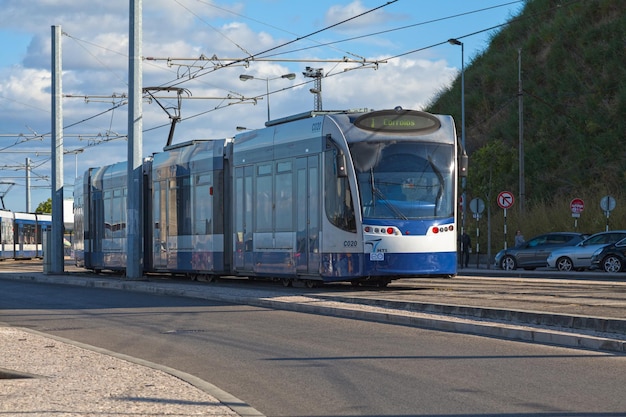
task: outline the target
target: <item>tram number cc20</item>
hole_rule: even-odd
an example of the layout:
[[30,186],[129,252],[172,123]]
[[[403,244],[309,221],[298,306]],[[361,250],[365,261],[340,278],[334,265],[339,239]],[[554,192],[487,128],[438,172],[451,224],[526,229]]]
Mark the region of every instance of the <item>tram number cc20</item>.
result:
[[322,127],[322,122],[315,122],[313,123],[312,124],[312,131],[313,133],[321,131]]

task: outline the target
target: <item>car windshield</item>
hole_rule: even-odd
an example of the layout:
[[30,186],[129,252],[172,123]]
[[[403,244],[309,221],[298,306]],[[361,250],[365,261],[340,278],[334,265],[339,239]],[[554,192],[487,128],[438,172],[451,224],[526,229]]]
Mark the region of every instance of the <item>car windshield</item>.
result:
[[578,244],[579,246],[583,246],[603,244],[609,244],[614,242],[620,239],[625,237],[625,234],[615,233],[603,233],[601,234],[593,235]]

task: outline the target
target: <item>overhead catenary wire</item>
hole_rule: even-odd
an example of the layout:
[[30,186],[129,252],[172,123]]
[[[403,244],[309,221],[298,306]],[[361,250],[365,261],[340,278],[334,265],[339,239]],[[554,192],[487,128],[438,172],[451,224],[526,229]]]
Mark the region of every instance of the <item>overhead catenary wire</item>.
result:
[[[311,36],[329,28],[358,17],[359,16],[355,16],[350,19],[345,20],[327,28],[321,29],[320,31],[312,32],[311,34],[300,37],[293,40],[277,46],[270,48],[265,51],[252,55],[258,60],[277,55],[271,55],[269,53],[277,50],[282,47],[287,45],[292,44],[297,41],[306,39]],[[81,120],[71,124],[66,127],[75,126],[110,112],[116,108],[118,108],[126,103],[118,103],[114,108],[108,109],[95,115]],[[225,104],[221,103],[217,106],[207,111],[196,114],[185,118],[185,120],[195,117],[226,107],[230,106],[232,104]],[[397,55],[391,58],[395,58],[420,51],[426,49],[443,44],[447,42],[447,40],[438,44],[430,45],[426,47],[412,50],[406,53]],[[484,31],[493,29],[505,25],[498,25],[475,33],[479,33]],[[126,55],[118,52],[120,51],[115,51],[108,48],[103,48],[115,53],[125,56]],[[373,36],[376,34],[381,34],[378,32],[366,35],[363,35],[360,37]],[[395,2],[388,2],[383,5],[379,6],[377,9],[385,6]],[[289,89],[292,87],[287,87],[279,90],[274,91],[272,93]],[[113,140],[120,138],[125,138],[125,136],[116,136]],[[154,130],[155,128],[147,128],[143,131]],[[167,123],[163,125],[156,127],[157,128],[169,125]],[[472,36],[470,35],[461,36],[457,38],[462,38],[468,36]],[[196,78],[200,77],[204,74],[199,74]],[[424,24],[428,22],[422,22],[418,24]],[[394,30],[400,30],[403,28],[397,28]],[[238,62],[243,62],[244,60],[243,58]],[[249,57],[244,58],[249,60]],[[371,11],[365,12],[367,13],[372,12]],[[90,44],[98,46],[92,43]],[[415,26],[413,25],[407,25],[410,26]],[[282,52],[285,53],[290,53],[288,52]],[[509,2],[508,4],[513,2]]]
[[[228,67],[238,63],[252,61],[256,59],[260,60],[265,59],[271,55],[263,55],[303,39],[306,39],[314,35],[372,12],[396,2],[398,0],[393,0],[357,15],[321,29],[268,49],[264,51],[242,58],[228,58],[233,60],[230,63],[218,66],[220,68]],[[413,25],[408,25],[398,28],[389,30],[389,31],[400,30],[416,26],[439,21],[490,9],[496,7],[500,7],[503,5],[493,6],[494,7],[480,9],[475,11],[458,14],[425,22],[421,22]],[[440,43],[409,51],[405,53],[396,55],[390,58],[391,59],[414,53],[440,45],[445,44],[447,40]],[[173,87],[181,84],[188,80],[182,80],[178,79],[174,81],[162,84],[162,86],[168,86]],[[224,106],[216,106],[215,108],[181,120],[184,120],[198,116],[223,107]],[[212,72],[217,69],[214,69],[203,74],[197,74],[189,78],[195,79]],[[507,24],[499,25],[480,31],[472,33],[475,34],[490,30]],[[365,37],[387,32],[388,31],[383,31],[370,34],[360,36]],[[387,60],[383,59],[372,63],[375,65]],[[105,47],[104,49],[123,55],[123,54]],[[502,4],[507,5],[522,1],[518,0],[516,1]],[[159,128],[169,125],[167,123],[156,127]],[[80,123],[92,119],[88,118],[76,123]],[[276,91],[282,91],[290,88],[288,87]],[[97,117],[107,111],[94,116]],[[86,41],[82,41],[94,45],[94,44]],[[325,76],[330,76],[333,74],[328,74]],[[472,34],[463,36],[463,37],[472,35]],[[294,86],[302,85],[301,83]]]

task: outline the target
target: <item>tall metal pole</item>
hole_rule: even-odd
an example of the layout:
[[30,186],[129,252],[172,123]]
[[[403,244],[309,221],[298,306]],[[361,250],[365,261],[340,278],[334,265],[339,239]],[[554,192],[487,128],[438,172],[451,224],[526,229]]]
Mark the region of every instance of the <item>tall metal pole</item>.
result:
[[63,210],[63,125],[62,102],[62,84],[61,41],[61,26],[51,26],[52,36],[52,97],[51,101],[52,113],[52,138],[51,142],[52,164],[52,224],[51,239],[48,249],[50,257],[50,273],[63,273],[64,269],[63,236],[64,229]]
[[[465,152],[466,146],[466,137],[465,114],[465,85],[464,76],[465,72],[464,67],[464,43],[460,41],[461,49],[461,62],[462,66],[461,73],[461,93],[462,97],[461,106],[462,130],[462,138],[461,140],[462,144],[462,148]],[[462,232],[464,232],[465,228],[468,202],[466,196],[466,179],[465,175],[462,179],[463,206],[462,221]]]
[[26,212],[29,213],[31,212],[31,207],[30,200],[31,202],[30,183],[30,159],[27,157],[25,161],[26,169],[26,184],[25,182],[26,188]]
[[521,62],[521,47],[518,50],[518,90],[519,112],[519,185],[519,209],[521,214],[524,214],[525,206],[525,177],[524,158],[523,129],[523,96]]
[[143,218],[142,199],[143,187],[142,164],[142,20],[142,0],[130,0],[129,21],[129,97],[127,183],[128,194],[127,199],[127,256],[126,279],[141,279],[143,275]]
[[[465,113],[465,89],[464,72],[465,74],[464,65],[464,43],[454,38],[452,38],[447,41],[453,45],[461,46],[461,120],[461,143],[463,151],[465,151],[466,142]],[[467,209],[468,202],[466,200],[466,177],[461,177],[462,197],[462,202],[463,202],[461,218],[461,237],[465,233],[465,229]],[[461,254],[464,250],[461,238]]]
[[314,88],[310,89],[310,92],[314,94],[314,111],[322,111],[322,85],[321,81],[323,74],[323,68],[316,68],[306,67],[303,73],[304,77],[313,78],[314,80]]
[[267,106],[267,120],[270,121],[270,103],[269,84],[269,78],[267,78],[265,79],[266,83],[266,88]]

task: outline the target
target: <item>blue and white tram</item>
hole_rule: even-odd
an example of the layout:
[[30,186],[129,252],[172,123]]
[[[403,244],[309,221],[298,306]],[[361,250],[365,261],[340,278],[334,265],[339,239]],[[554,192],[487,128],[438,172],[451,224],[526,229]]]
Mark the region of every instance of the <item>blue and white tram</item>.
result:
[[14,258],[19,259],[43,258],[43,230],[50,228],[52,223],[51,215],[38,214],[32,213],[24,213],[14,212],[14,229],[15,237],[14,241],[15,247],[15,253]]
[[47,214],[23,213],[0,210],[0,259],[24,259],[39,258],[43,257],[43,231],[51,228],[52,221],[51,215]]
[[371,112],[310,113],[269,123],[266,129],[242,133],[234,139],[231,163],[234,177],[233,192],[234,270],[237,274],[281,276],[327,281],[351,281],[372,280],[385,283],[397,278],[431,275],[455,275],[457,266],[456,243],[457,148],[455,128],[451,117],[399,109]]
[[13,259],[15,256],[15,248],[14,239],[15,235],[14,228],[14,213],[10,211],[0,210],[0,260],[7,259]]
[[[145,161],[144,232],[144,270],[221,276],[226,275],[281,278],[288,285],[294,278],[308,283],[339,281],[372,281],[385,284],[397,278],[456,274],[456,204],[459,157],[454,123],[451,117],[397,108],[393,110],[311,112],[265,123],[267,128],[241,133],[232,139],[198,140],[169,147]],[[123,269],[125,265],[125,197],[126,163],[88,170],[84,182],[80,220],[84,225],[84,266],[94,269]]]

